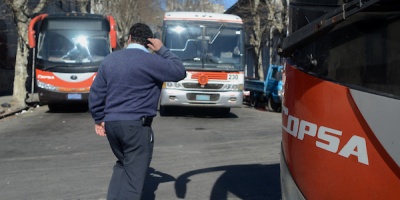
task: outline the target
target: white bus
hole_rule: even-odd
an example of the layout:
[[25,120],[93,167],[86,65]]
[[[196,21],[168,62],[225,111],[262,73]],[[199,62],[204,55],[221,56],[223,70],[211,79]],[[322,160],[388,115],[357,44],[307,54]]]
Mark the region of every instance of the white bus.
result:
[[224,114],[229,114],[231,107],[241,107],[243,101],[244,67],[244,38],[243,23],[241,18],[235,15],[225,14],[193,12],[166,12],[164,20],[162,40],[165,46],[178,56],[182,61],[187,71],[187,76],[184,80],[177,82],[168,82],[164,83],[160,99],[160,113],[162,116],[167,114],[169,109],[174,106],[205,107],[219,108]]

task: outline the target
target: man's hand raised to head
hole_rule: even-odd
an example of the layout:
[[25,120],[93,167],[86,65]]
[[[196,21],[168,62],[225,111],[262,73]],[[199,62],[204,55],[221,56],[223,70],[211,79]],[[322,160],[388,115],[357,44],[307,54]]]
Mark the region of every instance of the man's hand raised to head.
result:
[[156,52],[160,50],[160,49],[163,45],[163,43],[161,42],[162,41],[156,38],[148,38],[149,43],[150,42],[147,46],[153,51]]

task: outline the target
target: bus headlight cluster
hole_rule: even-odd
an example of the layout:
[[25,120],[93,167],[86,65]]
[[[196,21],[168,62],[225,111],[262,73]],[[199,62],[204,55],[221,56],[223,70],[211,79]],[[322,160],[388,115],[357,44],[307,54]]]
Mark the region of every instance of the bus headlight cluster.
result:
[[166,82],[165,84],[165,88],[176,89],[178,89],[183,88],[181,83],[177,82]]
[[244,89],[242,88],[244,87],[240,84],[225,84],[222,89],[225,90],[236,91]]
[[37,86],[44,89],[53,91],[57,91],[58,89],[58,88],[50,84],[45,83],[38,80],[37,82]]

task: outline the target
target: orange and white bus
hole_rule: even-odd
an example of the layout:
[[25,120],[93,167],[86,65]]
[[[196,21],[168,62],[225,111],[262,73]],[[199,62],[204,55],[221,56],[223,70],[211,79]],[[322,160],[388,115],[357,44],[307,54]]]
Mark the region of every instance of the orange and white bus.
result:
[[90,88],[99,66],[101,62],[116,46],[116,25],[112,16],[107,16],[92,14],[66,13],[68,14],[41,14],[32,19],[29,26],[28,35],[29,47],[34,49],[34,55],[33,60],[37,91],[40,103],[47,104],[50,110],[58,109],[61,105],[66,104],[87,103]]
[[187,72],[187,76],[184,80],[177,82],[168,82],[163,85],[160,100],[160,114],[165,115],[171,107],[176,106],[203,107],[220,108],[223,113],[229,114],[231,107],[241,107],[243,102],[244,66],[244,35],[242,19],[235,15],[225,14],[194,12],[165,12],[162,38],[163,44],[174,53],[182,60]]
[[351,0],[347,1],[327,0],[290,0],[288,36],[284,39],[283,54],[286,58],[282,112],[281,186],[283,199],[307,199],[311,200],[328,199],[400,199],[400,132],[398,126],[400,119],[400,2],[395,0]]

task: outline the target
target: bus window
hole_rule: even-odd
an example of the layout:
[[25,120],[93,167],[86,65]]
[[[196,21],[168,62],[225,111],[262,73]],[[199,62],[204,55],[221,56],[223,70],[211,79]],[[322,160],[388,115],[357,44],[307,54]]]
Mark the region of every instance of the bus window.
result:
[[[391,97],[400,98],[400,82],[398,78],[400,75],[399,59],[400,49],[400,21],[398,17],[391,20],[380,20],[391,15],[387,13],[365,13],[359,13],[359,14],[339,25],[325,37],[321,38],[317,43],[313,43],[302,49],[295,59],[300,68],[318,76],[323,77],[348,86]],[[314,59],[315,65],[311,65],[307,60]]]

